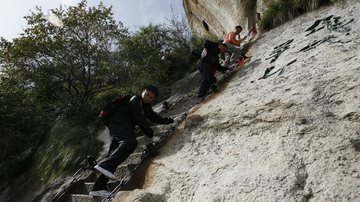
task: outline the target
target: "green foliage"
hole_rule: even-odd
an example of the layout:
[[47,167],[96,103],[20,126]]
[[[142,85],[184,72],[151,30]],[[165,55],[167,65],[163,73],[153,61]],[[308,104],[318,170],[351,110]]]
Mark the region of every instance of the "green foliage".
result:
[[165,97],[170,85],[194,69],[193,61],[190,60],[192,43],[190,31],[184,18],[180,21],[175,16],[165,24],[144,26],[134,33],[130,33],[121,24],[114,21],[111,8],[104,7],[101,3],[96,7],[88,8],[85,0],[76,6],[65,8],[60,7],[51,11],[63,21],[63,27],[53,25],[46,20],[46,16],[39,7],[24,18],[29,22],[23,33],[17,38],[11,41],[0,38],[0,121],[1,125],[0,148],[0,160],[5,163],[0,166],[0,176],[13,177],[12,173],[20,174],[16,168],[27,168],[35,155],[35,163],[37,167],[39,178],[46,183],[60,175],[64,171],[74,171],[86,155],[91,154],[96,156],[100,147],[94,139],[93,129],[86,128],[93,125],[102,106],[116,95],[128,92],[138,92],[147,84],[151,83],[157,85],[161,91],[161,95]]
[[174,82],[181,78],[193,70],[193,61],[190,60],[191,56],[191,33],[185,19],[174,16],[162,25],[150,25],[142,27],[136,32],[125,40],[123,40],[121,46],[124,50],[120,53],[120,57],[127,61],[130,79],[128,82],[129,86],[132,86],[131,91],[135,92],[140,90],[145,85],[151,83],[156,85],[160,88],[162,97],[166,97],[166,92],[169,92],[169,87]]
[[192,41],[191,31],[189,26],[188,26],[186,18],[177,16],[173,14],[171,18],[166,20],[168,21],[162,25],[167,32],[169,37],[170,42],[170,50],[165,58],[169,64],[169,73],[168,71],[169,78],[169,82],[173,82],[178,80],[193,70],[193,61],[191,61]]
[[48,129],[50,124],[51,117],[49,117],[44,106],[37,102],[26,81],[21,79],[21,75],[16,75],[15,72],[7,71],[6,67],[4,67],[0,78],[0,146],[0,162],[2,162],[0,168],[0,176],[4,176],[1,178],[10,178],[27,169],[30,165],[31,158],[37,147],[40,144]]
[[[99,93],[124,86],[127,79],[123,65],[123,60],[115,56],[119,49],[119,41],[128,35],[127,30],[113,20],[110,8],[106,8],[101,4],[96,8],[87,8],[85,0],[76,7],[54,9],[52,12],[62,19],[64,27],[57,27],[49,23],[39,8],[26,17],[28,24],[21,36],[12,41],[8,41],[2,38],[0,42],[0,57],[1,71],[0,88],[1,92],[0,101],[0,112],[1,132],[0,143],[1,161],[0,174],[8,178],[13,176],[8,170],[13,170],[15,174],[21,174],[15,168],[21,168],[25,160],[31,160],[34,153],[43,140],[55,117],[67,120],[75,119],[81,120],[82,127],[89,125],[94,118],[94,114],[91,101]],[[42,154],[52,154],[51,150],[58,152],[59,147],[53,140],[54,146],[47,145],[48,151]],[[80,152],[86,148],[84,141],[78,141],[79,145],[71,148]],[[61,138],[66,138],[75,134],[65,130],[57,135]],[[69,166],[65,164],[59,166],[65,169]],[[27,155],[26,159],[22,158],[24,151]],[[39,166],[46,166],[43,162]],[[75,158],[74,162],[79,163]]]
[[317,9],[322,6],[329,4],[337,0],[274,0],[269,6],[269,7],[263,15],[259,25],[260,29],[266,31],[281,25],[288,21],[293,19],[298,16],[307,12]]
[[127,30],[113,20],[110,8],[106,8],[101,4],[96,8],[86,8],[86,2],[82,1],[77,7],[71,7],[67,10],[61,9],[54,9],[53,12],[63,20],[64,27],[56,27],[45,20],[44,15],[40,9],[26,17],[28,25],[21,37],[17,38],[12,42],[7,42],[0,45],[5,54],[3,60],[7,65],[12,66],[20,72],[28,79],[32,81],[33,89],[47,101],[52,103],[57,109],[63,111],[86,110],[89,100],[97,93],[123,85],[127,78],[123,66],[123,61],[114,55],[118,52],[117,46],[120,40],[128,34]]
[[166,80],[167,62],[161,59],[165,55],[168,50],[169,45],[167,44],[169,41],[166,33],[164,29],[162,29],[160,25],[150,25],[146,27],[141,27],[139,31],[133,34],[133,35],[122,42],[122,47],[123,45],[125,51],[120,52],[120,57],[125,59],[128,64],[130,78],[127,83],[134,88],[133,91],[137,91],[139,87],[143,86],[149,83],[153,83],[158,80],[162,81]]
[[96,156],[101,145],[95,141],[95,126],[90,129],[86,127],[87,123],[80,119],[74,119],[70,120],[58,120],[49,133],[46,141],[38,150],[35,160],[37,169],[36,169],[38,177],[43,184],[58,177],[65,172],[72,172],[79,168],[80,163],[84,160],[87,155],[91,155]]

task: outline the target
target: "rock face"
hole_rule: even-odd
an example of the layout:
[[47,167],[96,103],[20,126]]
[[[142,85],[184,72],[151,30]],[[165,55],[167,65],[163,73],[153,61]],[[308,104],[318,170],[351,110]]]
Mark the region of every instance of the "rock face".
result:
[[[184,9],[188,19],[190,25],[193,31],[201,35],[205,35],[209,33],[221,37],[228,32],[233,30],[235,26],[240,25],[247,31],[247,25],[255,21],[255,14],[257,10],[257,0],[215,0],[211,1],[201,0],[183,0]],[[259,0],[258,5],[259,12],[263,11],[266,7],[267,3],[272,0],[265,0],[261,1]]]
[[[360,201],[360,101],[360,57],[359,53],[360,37],[360,23],[359,18],[360,3],[356,1],[348,1],[300,17],[278,28],[260,35],[248,54],[253,56],[223,89],[200,106],[193,114],[187,117],[194,117],[180,127],[155,158],[147,171],[145,181],[141,191],[126,193],[120,201],[147,201],[154,198],[163,201]],[[235,20],[229,17],[236,10],[229,10],[229,13],[220,12],[216,19],[223,19],[227,22],[208,22],[219,30],[231,30]],[[190,4],[193,9],[197,1],[198,8],[213,14],[218,11],[218,7],[228,5],[217,1],[207,4],[202,0],[183,1]],[[312,31],[304,32],[318,19],[323,19],[333,15],[328,23],[322,20],[315,30],[324,27],[307,36]],[[350,23],[345,26],[335,26],[337,22]],[[268,68],[269,72],[264,77],[264,71]],[[228,1],[235,4],[240,1]]]

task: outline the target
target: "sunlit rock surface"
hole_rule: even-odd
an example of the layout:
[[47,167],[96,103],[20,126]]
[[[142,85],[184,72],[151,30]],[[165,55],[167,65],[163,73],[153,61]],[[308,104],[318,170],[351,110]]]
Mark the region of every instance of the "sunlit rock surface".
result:
[[247,31],[248,23],[254,22],[256,11],[260,12],[266,8],[267,2],[272,0],[258,0],[258,6],[256,6],[257,0],[215,0],[211,1],[203,0],[183,0],[183,4],[188,20],[193,32],[197,33],[201,35],[205,35],[209,33],[218,36],[222,36],[228,32],[232,31],[237,25],[243,26],[245,32]]

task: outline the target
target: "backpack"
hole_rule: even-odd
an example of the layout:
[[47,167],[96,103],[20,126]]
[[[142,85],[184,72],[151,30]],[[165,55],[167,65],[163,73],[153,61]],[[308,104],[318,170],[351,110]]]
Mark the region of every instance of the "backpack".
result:
[[127,94],[123,95],[121,95],[117,97],[113,100],[105,105],[100,113],[99,118],[102,123],[106,126],[108,126],[110,119],[112,115],[116,108],[125,103],[129,101],[132,96]]
[[198,49],[194,49],[193,51],[192,49],[192,58],[194,58],[196,60],[201,59],[201,56],[202,50]]

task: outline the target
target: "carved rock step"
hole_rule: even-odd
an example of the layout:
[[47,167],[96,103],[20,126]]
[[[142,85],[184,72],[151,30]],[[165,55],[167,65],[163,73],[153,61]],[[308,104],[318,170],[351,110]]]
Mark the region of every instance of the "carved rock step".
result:
[[86,191],[87,192],[81,194],[86,194],[87,195],[92,189],[95,183],[96,182],[87,182],[85,183]]
[[134,167],[137,165],[135,164],[126,164],[118,166],[117,171],[116,169],[115,174],[118,178],[118,180],[113,180],[116,181],[121,180],[123,176],[124,176],[130,173],[131,170],[135,168]]
[[[120,180],[129,175],[130,172],[136,167],[138,163],[140,163],[143,152],[145,148],[145,145],[149,143],[150,139],[143,135],[138,137],[137,136],[138,146],[134,152],[119,166],[115,172],[115,174],[118,178],[115,180],[110,180],[108,184],[108,190],[111,191],[119,185],[120,181]],[[86,193],[76,194],[72,194],[71,197],[71,201],[74,202],[92,202],[101,201],[102,199],[103,198],[89,196],[88,194],[92,189],[94,185],[94,182],[90,180],[92,179],[96,179],[94,172],[92,176],[84,182],[84,189],[79,192],[84,192]],[[170,125],[166,125],[164,126],[159,126],[155,128],[154,129],[155,133],[159,135],[168,131],[171,126]]]
[[93,197],[89,195],[77,194],[72,194],[71,196],[71,200],[69,201],[74,202],[101,202],[102,198],[100,197]]
[[145,136],[140,136],[136,138],[138,143],[138,149],[139,147],[139,146],[144,145],[149,141],[149,138]]
[[122,164],[123,165],[132,164],[136,164],[140,162],[141,160],[142,152],[135,152],[131,154]]
[[155,135],[157,136],[162,135],[168,131],[172,126],[173,125],[155,125],[157,126],[153,126],[152,128],[154,132]]
[[[88,195],[91,190],[92,190],[95,183],[93,182],[87,182],[89,183],[85,183],[86,191],[86,193],[83,193],[81,194]],[[119,183],[119,181],[115,181],[117,182],[110,182],[108,183],[108,187],[109,191],[112,191]]]

